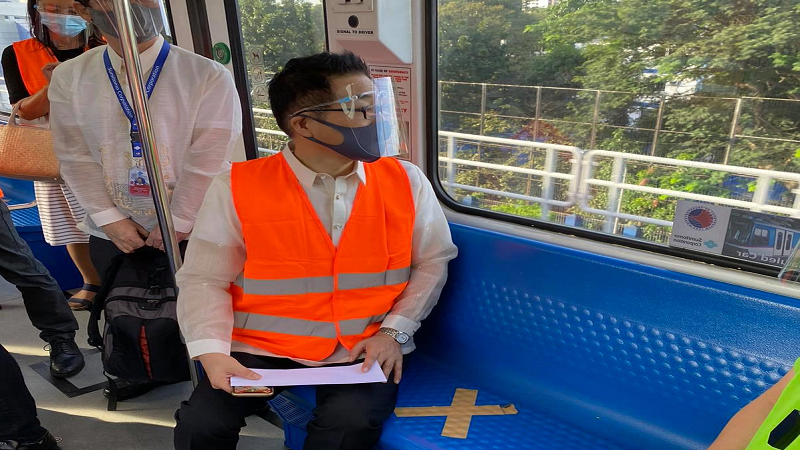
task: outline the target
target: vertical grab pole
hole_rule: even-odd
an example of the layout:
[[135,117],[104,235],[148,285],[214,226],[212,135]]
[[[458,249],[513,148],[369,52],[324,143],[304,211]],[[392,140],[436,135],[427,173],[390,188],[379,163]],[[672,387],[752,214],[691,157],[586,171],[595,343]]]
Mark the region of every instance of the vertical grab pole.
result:
[[[169,194],[164,183],[156,141],[144,87],[143,76],[138,50],[131,11],[130,0],[114,0],[114,7],[123,53],[123,57],[132,98],[131,99],[140,135],[146,167],[152,187],[154,205],[164,245],[172,272],[173,278],[182,264],[182,260],[169,206]],[[193,385],[197,387],[198,381],[196,368],[193,362],[189,360],[190,372]]]

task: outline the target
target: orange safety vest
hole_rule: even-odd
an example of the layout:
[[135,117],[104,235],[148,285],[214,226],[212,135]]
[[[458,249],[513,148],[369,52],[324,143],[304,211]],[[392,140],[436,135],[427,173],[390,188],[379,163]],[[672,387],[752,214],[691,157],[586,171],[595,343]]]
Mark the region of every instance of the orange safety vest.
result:
[[333,243],[282,153],[268,158],[234,164],[231,173],[233,199],[241,224],[247,255],[243,273],[231,287],[234,315],[233,339],[283,357],[320,361],[331,355],[339,342],[349,350],[360,341],[374,335],[408,283],[410,273],[412,240],[415,211],[410,184],[406,171],[397,160],[386,158],[364,165],[367,184],[359,186],[351,213],[337,248]]
[[47,48],[36,39],[33,38],[12,43],[16,56],[21,76],[29,95],[34,95],[48,84],[47,80],[42,72],[42,68],[47,64],[57,62],[57,59],[48,48]]

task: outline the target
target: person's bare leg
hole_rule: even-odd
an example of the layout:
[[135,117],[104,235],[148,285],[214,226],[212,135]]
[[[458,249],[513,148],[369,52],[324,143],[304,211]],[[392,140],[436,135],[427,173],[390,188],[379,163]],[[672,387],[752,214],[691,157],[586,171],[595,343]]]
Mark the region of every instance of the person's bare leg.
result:
[[[84,284],[96,285],[100,285],[100,277],[91,260],[90,256],[88,243],[67,244],[67,250],[76,266],[81,274]],[[86,307],[81,303],[72,301],[80,299],[92,302],[97,293],[91,291],[81,290],[70,298],[70,306],[74,309],[83,309]]]

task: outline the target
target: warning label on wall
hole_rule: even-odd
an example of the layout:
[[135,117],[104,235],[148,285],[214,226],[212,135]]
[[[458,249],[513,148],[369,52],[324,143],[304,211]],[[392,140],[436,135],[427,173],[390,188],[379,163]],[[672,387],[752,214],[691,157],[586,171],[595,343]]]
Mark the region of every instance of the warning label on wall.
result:
[[[408,142],[410,147],[411,113],[411,101],[412,97],[411,78],[411,69],[407,67],[381,66],[370,65],[370,71],[373,78],[386,77],[393,77],[394,85],[396,91],[397,101],[401,114],[401,118],[404,122],[406,137],[406,142]],[[410,159],[411,148],[407,152]]]

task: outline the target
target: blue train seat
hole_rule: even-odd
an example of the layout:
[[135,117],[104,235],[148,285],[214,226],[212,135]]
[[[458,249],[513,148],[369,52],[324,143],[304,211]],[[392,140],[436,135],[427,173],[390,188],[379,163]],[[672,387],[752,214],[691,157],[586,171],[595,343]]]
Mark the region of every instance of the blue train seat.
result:
[[[12,207],[11,216],[18,234],[27,242],[36,258],[42,262],[56,280],[63,291],[81,287],[83,283],[82,277],[69,256],[64,246],[53,247],[46,243],[42,232],[38,209],[35,203],[35,196],[32,182],[0,177],[0,187],[4,195],[3,199],[9,207]],[[20,206],[20,209],[13,209],[14,206]]]
[[[617,259],[459,225],[450,226],[461,255],[450,264],[450,278],[439,304],[416,337],[418,350],[408,358],[398,401],[398,407],[449,406],[457,388],[478,390],[477,405],[515,405],[518,415],[474,416],[466,439],[441,436],[445,417],[391,417],[378,447],[385,450],[414,449],[599,449],[704,450],[735,412],[781,378],[800,354],[800,304],[798,300]],[[293,388],[272,401],[272,406],[283,419],[288,447],[300,450],[314,402],[313,388]]]

